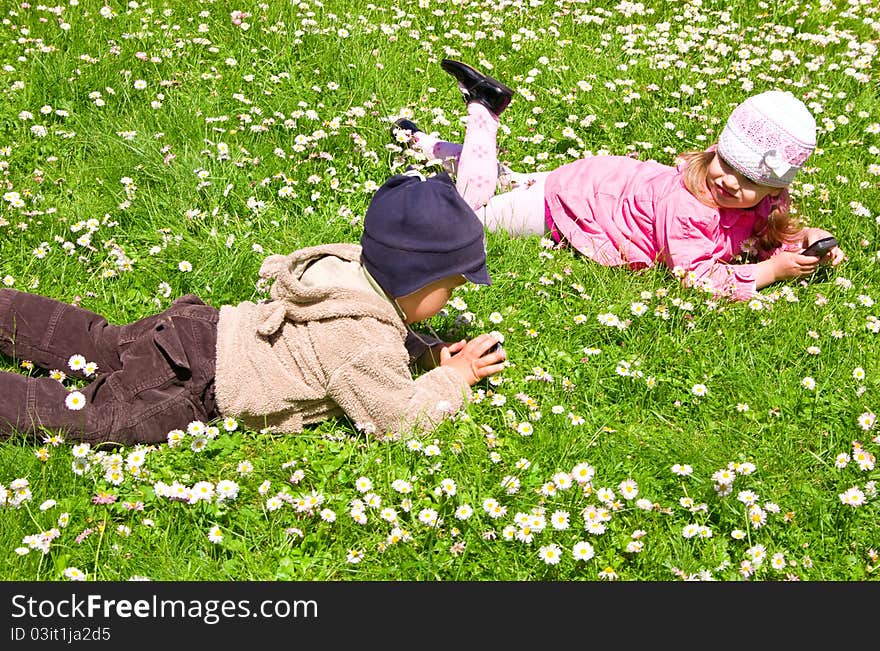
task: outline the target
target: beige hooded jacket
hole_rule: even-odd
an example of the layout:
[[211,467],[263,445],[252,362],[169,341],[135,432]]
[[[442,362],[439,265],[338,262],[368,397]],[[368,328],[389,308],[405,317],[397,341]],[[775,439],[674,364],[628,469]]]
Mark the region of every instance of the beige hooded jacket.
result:
[[413,380],[406,343],[408,331],[401,315],[360,263],[361,246],[350,244],[328,244],[299,250],[285,256],[275,254],[264,259],[259,276],[273,280],[268,301],[221,307],[218,328],[215,392],[220,414],[239,418],[249,429],[296,433],[306,425],[345,413],[358,429],[383,437],[399,438],[430,430],[469,401],[470,389],[465,379],[449,367],[437,367]]

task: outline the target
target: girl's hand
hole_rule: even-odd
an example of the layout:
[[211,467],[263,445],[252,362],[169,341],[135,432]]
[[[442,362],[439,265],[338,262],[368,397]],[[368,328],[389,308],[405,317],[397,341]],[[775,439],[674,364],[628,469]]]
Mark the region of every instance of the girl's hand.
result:
[[801,276],[811,274],[817,269],[820,259],[813,256],[804,256],[797,252],[781,251],[770,258],[756,264],[756,287],[760,289],[780,280],[795,278]]
[[440,350],[440,365],[452,367],[458,373],[472,386],[482,379],[495,374],[503,370],[506,353],[502,347],[491,353],[486,352],[498,342],[495,338],[488,334],[483,334],[469,341],[461,340],[444,347]]
[[828,263],[832,266],[836,266],[845,260],[846,256],[843,250],[839,246],[834,248],[825,255],[821,260],[822,263]]
[[783,251],[768,260],[774,262],[775,275],[777,280],[789,279],[811,274],[815,272],[821,260],[813,256],[805,256],[798,252]]
[[[803,244],[804,248],[808,247],[810,244],[821,239],[832,236],[832,234],[824,229],[809,227],[804,230],[804,235]],[[819,261],[823,264],[829,264],[835,267],[846,259],[844,251],[838,246],[837,246],[824,255]]]
[[843,251],[839,246],[836,246],[819,259],[820,264],[829,264],[832,266],[836,266],[846,259],[845,253]]

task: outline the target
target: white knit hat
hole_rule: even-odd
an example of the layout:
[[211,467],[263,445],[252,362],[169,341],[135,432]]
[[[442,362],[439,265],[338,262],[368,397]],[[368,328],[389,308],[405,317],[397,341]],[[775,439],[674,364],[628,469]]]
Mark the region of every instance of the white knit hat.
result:
[[748,98],[734,109],[719,137],[717,151],[726,162],[747,177],[760,184],[775,187],[787,187],[804,164],[816,145],[816,122],[804,103],[788,92],[778,91],[769,91]]

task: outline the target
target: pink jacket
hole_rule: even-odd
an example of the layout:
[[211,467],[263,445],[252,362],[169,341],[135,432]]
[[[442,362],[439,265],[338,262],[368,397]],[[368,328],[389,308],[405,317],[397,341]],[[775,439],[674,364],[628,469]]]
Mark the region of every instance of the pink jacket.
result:
[[[583,159],[561,166],[547,176],[545,188],[545,199],[549,215],[562,237],[579,252],[606,266],[628,265],[635,269],[653,266],[659,260],[672,269],[681,268],[688,284],[704,284],[716,294],[739,300],[747,300],[756,294],[755,264],[727,264],[743,251],[743,246],[765,223],[770,210],[770,199],[766,199],[754,209],[737,210],[711,208],[702,203],[687,190],[683,183],[683,164],[673,167],[650,161],[640,161],[624,156],[599,156]],[[768,259],[774,252],[760,252],[759,259]]]

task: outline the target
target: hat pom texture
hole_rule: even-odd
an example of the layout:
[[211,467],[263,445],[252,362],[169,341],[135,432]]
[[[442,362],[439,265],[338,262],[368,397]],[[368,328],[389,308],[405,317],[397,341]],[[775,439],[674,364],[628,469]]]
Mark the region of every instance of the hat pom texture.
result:
[[487,285],[491,284],[486,264],[486,246],[483,226],[475,213],[459,194],[447,173],[442,173],[426,178],[417,173],[408,173],[392,176],[375,193],[366,212],[361,240],[362,262],[367,270],[386,292],[395,298],[407,295],[435,281],[460,274],[472,283]]
[[816,122],[804,103],[786,91],[768,91],[749,98],[737,106],[728,119],[719,137],[717,151],[726,162],[748,178],[760,184],[775,187],[788,187],[816,146]]

